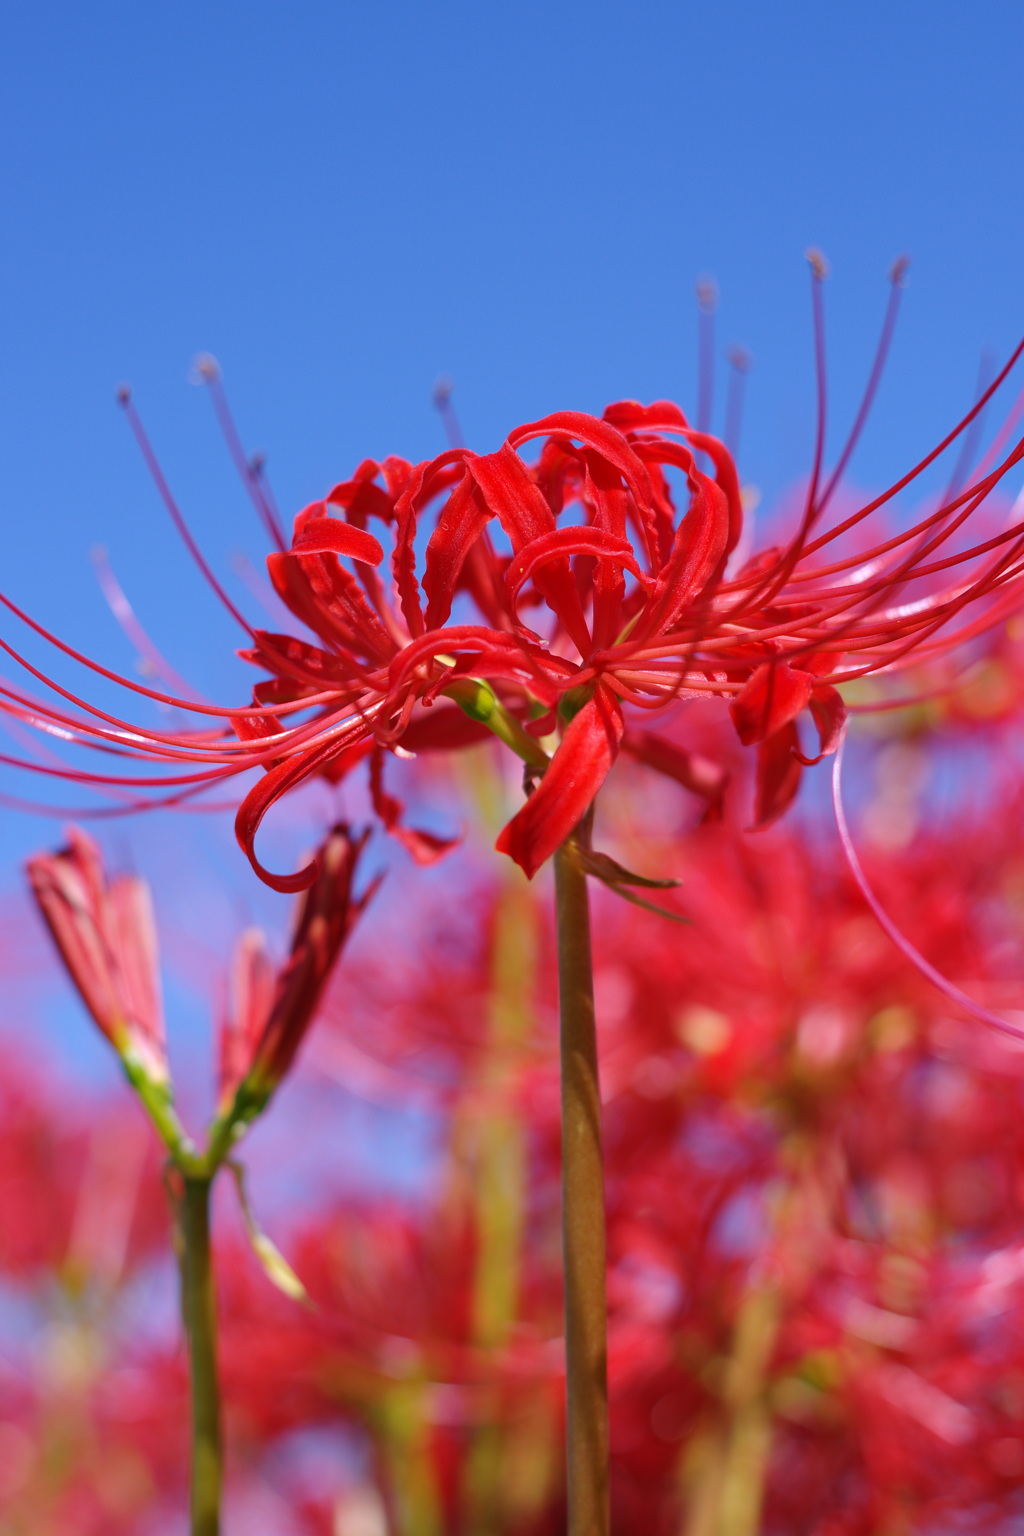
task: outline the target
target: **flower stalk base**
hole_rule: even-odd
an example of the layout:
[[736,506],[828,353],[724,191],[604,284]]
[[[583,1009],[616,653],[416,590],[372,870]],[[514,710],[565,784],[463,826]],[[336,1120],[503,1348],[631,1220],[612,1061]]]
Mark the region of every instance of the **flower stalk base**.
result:
[[220,1536],[220,1509],[222,1469],[220,1401],[216,1356],[216,1310],[210,1237],[210,1178],[185,1177],[181,1210],[183,1310],[189,1340],[192,1420],[191,1536]]
[[568,1536],[607,1536],[609,1525],[608,1488],[608,1408],[605,1275],[606,1269],[605,1214],[600,1105],[587,879],[575,832],[555,854],[561,1057],[563,1223],[567,1408],[567,1470]]

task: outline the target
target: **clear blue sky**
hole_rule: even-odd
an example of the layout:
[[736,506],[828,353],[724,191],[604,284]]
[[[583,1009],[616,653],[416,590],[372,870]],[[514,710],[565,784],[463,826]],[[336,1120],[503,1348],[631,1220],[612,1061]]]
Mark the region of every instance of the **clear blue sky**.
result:
[[[831,258],[829,334],[837,417],[850,409],[870,358],[891,258],[905,250],[915,258],[893,364],[854,473],[863,484],[889,479],[929,445],[969,400],[982,348],[1005,351],[1024,327],[1022,10],[1019,4],[860,0],[857,4],[656,3],[305,3],[37,4],[0,16],[0,473],[5,589],[70,637],[118,667],[133,661],[94,587],[87,551],[102,542],[145,623],[175,663],[227,702],[249,681],[229,653],[237,642],[178,548],[112,401],[116,384],[129,379],[175,485],[209,552],[224,569],[243,545],[258,559],[262,541],[214,433],[207,401],[186,381],[192,357],[205,348],[220,357],[247,444],[265,449],[279,496],[289,514],[370,454],[428,455],[443,444],[429,392],[438,373],[451,373],[469,443],[493,448],[512,424],[563,406],[599,410],[611,397],[672,395],[693,404],[695,363],[694,278],[712,272],[721,286],[720,337],[754,353],[742,468],[770,493],[804,470],[811,449],[811,378],[805,247],[816,242]],[[4,817],[0,851],[7,860],[51,831]]]

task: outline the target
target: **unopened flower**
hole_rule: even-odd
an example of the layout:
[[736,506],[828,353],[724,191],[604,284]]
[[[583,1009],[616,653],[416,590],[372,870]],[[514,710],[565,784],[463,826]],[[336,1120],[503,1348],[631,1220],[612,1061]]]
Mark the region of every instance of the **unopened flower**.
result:
[[[351,929],[377,887],[373,884],[357,898],[352,885],[367,834],[356,837],[341,823],[332,830],[318,852],[316,880],[301,896],[288,959],[276,973],[261,932],[249,929],[238,942],[233,963],[231,1008],[220,1037],[220,1113],[231,1113],[233,1103],[244,1113],[257,1113],[289,1069],[314,1016],[323,991]],[[239,1089],[245,1094],[245,1105],[236,1105]]]
[[33,893],[72,981],[97,1025],[122,1057],[133,1060],[154,1083],[166,1084],[168,1075],[155,926],[149,889],[145,882],[132,875],[106,876],[98,846],[78,828],[71,828],[68,845],[55,854],[37,854],[26,863]]

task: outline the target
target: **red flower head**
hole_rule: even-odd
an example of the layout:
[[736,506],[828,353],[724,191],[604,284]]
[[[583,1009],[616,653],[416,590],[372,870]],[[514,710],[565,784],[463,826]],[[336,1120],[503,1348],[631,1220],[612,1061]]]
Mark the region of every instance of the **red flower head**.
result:
[[[837,749],[846,715],[836,685],[942,651],[995,621],[1024,599],[1024,524],[955,554],[947,552],[953,534],[1024,451],[1020,445],[997,467],[910,530],[854,556],[827,561],[827,546],[888,501],[900,485],[814,538],[829,496],[812,483],[799,529],[786,548],[767,550],[732,573],[728,562],[741,537],[743,513],[734,461],[718,440],[692,429],[675,404],[621,402],[597,418],[567,411],[518,429],[490,456],[456,448],[414,468],[397,461],[363,463],[355,477],[297,516],[291,551],[270,556],[270,574],[281,597],[322,640],[324,649],[262,633],[248,658],[277,674],[255,689],[258,705],[305,698],[323,709],[317,729],[282,730],[265,714],[248,728],[281,745],[280,759],[242,805],[237,830],[251,858],[258,823],[276,798],[311,773],[346,766],[364,751],[455,742],[465,728],[437,698],[448,693],[483,720],[487,694],[473,696],[473,679],[489,684],[521,732],[516,747],[544,773],[533,793],[496,844],[532,875],[584,815],[622,748],[717,803],[724,778],[714,767],[627,723],[627,713],[662,709],[682,699],[726,699],[741,743],[758,747],[757,825],[773,821],[793,799],[803,765]],[[384,553],[365,525],[371,516],[393,531],[394,606],[377,573]],[[418,580],[414,555],[420,518],[434,502],[439,505]],[[796,721],[806,711],[817,729],[818,753],[804,757]],[[683,478],[686,505],[677,516],[669,481],[673,469]],[[561,732],[550,766],[530,742]],[[975,613],[959,630],[936,633],[970,604]],[[538,438],[544,445],[532,464],[519,451]],[[953,583],[936,589],[935,576],[954,571]]]
[[[788,543],[739,562],[744,515],[734,461],[721,441],[692,427],[676,404],[619,402],[598,417],[566,410],[513,430],[498,451],[481,455],[459,446],[415,467],[398,458],[363,462],[352,477],[298,514],[288,549],[253,471],[245,469],[265,521],[282,547],[267,560],[276,593],[319,642],[253,629],[245,657],[268,672],[247,708],[218,711],[189,700],[170,700],[232,724],[235,735],[145,731],[103,715],[67,716],[7,689],[0,705],[23,718],[164,761],[197,760],[206,767],[160,780],[183,799],[216,780],[258,765],[267,771],[238,810],[237,836],[257,871],[278,890],[300,890],[316,878],[315,865],[287,877],[267,874],[253,847],[261,820],[277,799],[315,774],[337,780],[368,754],[377,813],[421,861],[436,857],[446,842],[401,826],[401,805],[382,788],[383,753],[463,745],[494,730],[529,762],[537,786],[497,842],[531,876],[579,823],[623,749],[702,795],[713,813],[721,802],[725,773],[636,723],[683,700],[726,700],[741,742],[757,749],[756,825],[767,825],[792,802],[803,765],[837,749],[845,717],[838,685],[938,655],[995,623],[1024,600],[1024,521],[969,544],[958,533],[1024,452],[1021,442],[999,459],[1013,417],[977,472],[914,526],[849,555],[835,542],[884,507],[968,428],[1024,350],[1023,344],[971,411],[931,454],[882,495],[828,527],[824,517],[864,420],[888,343],[903,268],[897,267],[889,312],[862,409],[830,479],[823,477],[824,378],[821,352],[818,447],[799,526]],[[134,414],[133,424],[173,517],[181,519]],[[805,756],[797,724],[809,715],[818,736],[816,753]],[[77,774],[86,783],[138,787],[154,780]],[[391,541],[391,582],[381,576],[384,552],[378,533]],[[812,262],[817,317],[823,268]]]
[[97,845],[81,831],[72,827],[68,846],[55,854],[38,854],[28,861],[27,870],[33,893],[72,981],[98,1026],[123,1057],[132,1057],[153,1082],[166,1083],[168,1076],[155,929],[149,888],[142,879],[124,874],[107,880]]
[[237,946],[233,968],[232,1007],[220,1037],[220,1113],[228,1112],[241,1089],[256,1113],[290,1068],[317,1009],[322,990],[331,975],[345,940],[376,888],[375,882],[356,900],[352,888],[355,871],[367,834],[354,839],[346,825],[337,825],[320,848],[315,881],[302,895],[288,959],[276,975],[261,932],[248,929]]

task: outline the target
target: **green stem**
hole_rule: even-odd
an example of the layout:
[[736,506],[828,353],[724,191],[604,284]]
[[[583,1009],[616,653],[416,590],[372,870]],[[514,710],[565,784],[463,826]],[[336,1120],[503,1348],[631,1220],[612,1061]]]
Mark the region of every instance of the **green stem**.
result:
[[486,726],[529,765],[542,771],[549,765],[550,759],[540,744],[500,702],[487,683],[474,678],[459,678],[443,689],[445,695],[455,701],[469,717]]
[[555,854],[562,1088],[562,1164],[565,1321],[567,1388],[567,1468],[568,1536],[606,1536],[609,1529],[607,1367],[605,1280],[605,1218],[600,1109],[589,911],[586,878],[574,833]]
[[192,1412],[191,1523],[192,1536],[219,1536],[222,1465],[220,1407],[216,1352],[216,1310],[210,1237],[210,1178],[185,1176],[181,1221],[184,1247],[182,1273],[184,1314],[189,1338]]

